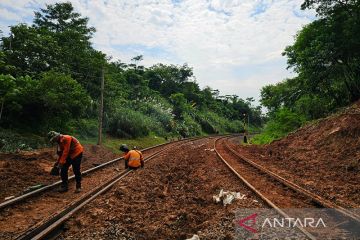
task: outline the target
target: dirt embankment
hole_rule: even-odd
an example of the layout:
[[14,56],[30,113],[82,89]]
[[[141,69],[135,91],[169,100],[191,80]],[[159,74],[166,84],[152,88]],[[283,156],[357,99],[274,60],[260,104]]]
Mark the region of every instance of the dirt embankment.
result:
[[[0,202],[4,201],[4,198],[14,195],[20,194],[31,186],[34,186],[40,184],[50,184],[59,180],[59,177],[52,177],[49,173],[56,159],[55,149],[49,148],[28,152],[22,152],[14,154],[0,154]],[[93,145],[84,145],[85,149],[82,164],[82,170],[88,169],[94,166],[94,164],[99,164],[113,159],[120,156],[113,153],[111,150],[101,146]]]
[[284,138],[267,145],[261,146],[250,145],[238,147],[238,151],[248,158],[270,168],[284,176],[312,191],[345,207],[360,207],[360,101],[339,113],[329,117],[307,125]]

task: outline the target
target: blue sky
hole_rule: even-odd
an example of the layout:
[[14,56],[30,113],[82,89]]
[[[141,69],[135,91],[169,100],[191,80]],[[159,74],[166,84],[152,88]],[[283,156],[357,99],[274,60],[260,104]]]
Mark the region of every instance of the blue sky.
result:
[[[220,90],[221,94],[237,94],[242,98],[253,97],[258,100],[262,86],[275,83],[294,75],[286,69],[286,59],[280,54],[286,46],[293,43],[295,34],[300,30],[302,26],[314,20],[314,12],[300,11],[300,6],[303,0],[127,0],[72,0],[75,10],[90,18],[89,24],[97,29],[92,41],[95,48],[100,50],[111,56],[124,62],[129,62],[132,57],[142,54],[144,58],[143,65],[150,66],[157,63],[179,64],[188,63],[194,70],[196,81],[203,87],[208,86]],[[33,18],[33,12],[58,1],[48,0],[32,0],[22,1],[0,0],[0,27],[4,35],[8,34],[8,26],[22,22],[30,24]]]

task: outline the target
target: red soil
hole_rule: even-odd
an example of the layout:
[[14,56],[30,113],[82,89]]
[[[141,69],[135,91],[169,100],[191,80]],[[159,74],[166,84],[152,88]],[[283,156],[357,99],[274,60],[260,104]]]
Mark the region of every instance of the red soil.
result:
[[237,150],[246,157],[286,177],[300,185],[336,203],[345,207],[360,207],[360,116],[360,100],[359,102],[337,114],[310,124],[309,124],[284,138],[267,145],[261,146],[254,145],[244,146],[238,146]]
[[[248,188],[244,186],[228,168],[217,157],[214,151],[210,151],[213,146],[213,142],[210,138],[188,143],[183,147],[175,147],[158,157],[145,164],[145,168],[132,173],[117,184],[106,194],[97,198],[72,218],[67,224],[68,231],[58,239],[184,239],[189,238],[194,234],[198,234],[201,239],[232,239],[235,233],[234,226],[235,215],[234,210],[241,208],[257,208],[266,206]],[[239,192],[246,195],[246,199],[234,201],[231,205],[225,207],[221,204],[214,203],[212,196],[219,193],[220,189]]]
[[[50,176],[49,173],[56,159],[55,149],[49,148],[28,152],[22,152],[14,154],[0,154],[0,203],[7,197],[20,194],[29,187],[40,184],[47,185],[59,180],[59,177]],[[99,164],[113,159],[120,156],[104,147],[95,145],[85,145],[84,156],[82,162],[82,170],[88,169],[94,166],[93,164]]]

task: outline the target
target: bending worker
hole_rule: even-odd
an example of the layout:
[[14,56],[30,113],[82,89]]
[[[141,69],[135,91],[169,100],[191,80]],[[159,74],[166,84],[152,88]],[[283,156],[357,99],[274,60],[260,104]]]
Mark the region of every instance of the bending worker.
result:
[[120,151],[124,152],[125,165],[125,169],[129,168],[130,169],[134,170],[139,168],[139,167],[143,168],[144,167],[144,163],[143,156],[141,152],[137,150],[129,150],[128,146],[124,144],[123,143],[120,147]]
[[62,184],[59,192],[64,192],[68,191],[68,170],[71,164],[72,166],[75,177],[76,183],[76,192],[81,192],[81,162],[83,154],[83,147],[80,143],[76,138],[69,135],[63,135],[59,133],[51,130],[48,134],[51,143],[58,143],[58,154],[59,156],[58,161],[58,165],[61,171],[60,175],[61,175]]

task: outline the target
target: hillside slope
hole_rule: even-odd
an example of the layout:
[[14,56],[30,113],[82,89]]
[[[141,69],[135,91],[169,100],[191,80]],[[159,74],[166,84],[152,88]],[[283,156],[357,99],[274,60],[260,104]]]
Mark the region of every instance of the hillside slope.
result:
[[239,151],[245,156],[287,177],[308,189],[346,207],[360,207],[360,134],[360,100],[357,103],[336,114],[305,126],[290,134],[286,137],[266,145],[260,146],[252,145],[239,147]]

